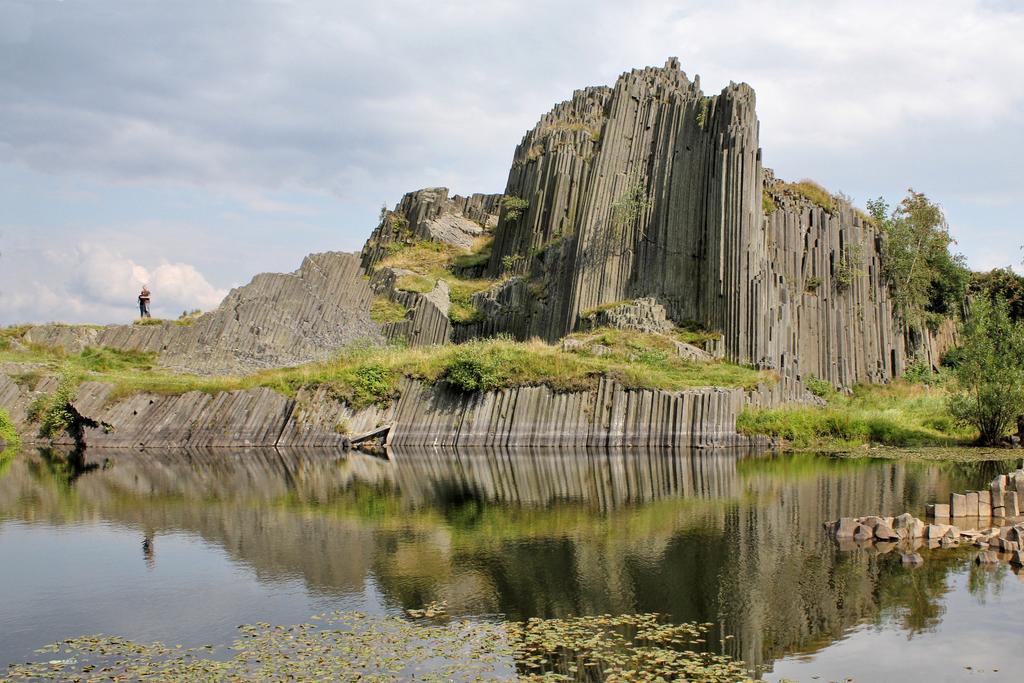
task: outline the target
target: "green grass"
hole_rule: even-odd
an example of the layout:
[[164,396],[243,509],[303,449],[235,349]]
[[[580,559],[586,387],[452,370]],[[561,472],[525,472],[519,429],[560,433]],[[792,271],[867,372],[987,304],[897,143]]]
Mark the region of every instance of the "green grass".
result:
[[407,292],[424,293],[430,293],[436,286],[437,280],[428,276],[413,274],[408,275],[404,275],[398,278],[395,283],[395,289]]
[[17,431],[13,423],[8,414],[5,410],[0,409],[0,441],[5,445],[5,449],[14,448],[19,445],[20,439]]
[[493,237],[485,236],[477,239],[471,251],[461,250],[453,245],[424,241],[419,241],[406,245],[382,261],[378,266],[411,271],[412,274],[403,275],[396,280],[395,287],[401,291],[428,293],[432,291],[440,279],[448,285],[450,300],[449,317],[454,323],[461,324],[476,322],[484,316],[472,303],[472,296],[500,284],[501,280],[464,278],[454,274],[453,269],[486,262]]
[[[585,344],[574,351],[536,341],[518,342],[503,338],[476,341],[465,344],[409,348],[356,346],[328,361],[289,368],[270,370],[246,376],[211,377],[172,373],[153,366],[153,356],[95,348],[70,356],[55,356],[48,367],[51,374],[60,373],[63,379],[58,394],[40,398],[32,413],[36,420],[58,430],[62,417],[58,414],[80,382],[90,380],[113,384],[108,402],[139,393],[174,394],[196,391],[210,393],[266,387],[292,397],[303,388],[321,388],[354,408],[388,404],[397,396],[402,376],[430,383],[445,382],[467,392],[523,386],[545,385],[557,391],[593,389],[601,377],[613,378],[629,388],[675,390],[711,386],[751,388],[762,382],[776,381],[772,374],[723,362],[695,363],[677,357],[672,337],[619,330],[604,329],[572,336]],[[611,348],[609,353],[598,356],[589,350],[594,343]]]
[[380,324],[399,322],[405,319],[408,309],[400,303],[392,301],[385,296],[379,296],[371,303],[370,312],[371,319]]
[[796,194],[827,211],[831,213],[835,207],[835,202],[833,196],[823,187],[815,181],[808,179],[804,179],[795,183],[779,183],[779,189],[783,191],[788,191]]
[[749,409],[743,412],[737,421],[737,430],[747,435],[765,435],[782,439],[791,447],[799,449],[831,449],[844,450],[869,445],[877,445],[901,448],[948,447],[970,444],[976,434],[958,427],[948,412],[947,392],[944,388],[897,382],[890,385],[857,387],[851,397],[830,393],[826,407],[792,406],[769,409]]

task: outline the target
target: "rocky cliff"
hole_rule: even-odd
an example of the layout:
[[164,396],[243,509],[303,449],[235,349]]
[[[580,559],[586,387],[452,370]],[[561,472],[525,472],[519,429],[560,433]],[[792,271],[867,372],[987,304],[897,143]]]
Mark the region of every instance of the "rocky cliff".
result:
[[232,290],[216,310],[184,322],[165,321],[150,325],[92,326],[44,325],[29,329],[25,339],[32,343],[60,347],[69,352],[78,351],[88,346],[105,346],[158,353],[160,364],[170,369],[207,374],[231,374],[304,363],[325,358],[341,347],[361,339],[379,343],[382,339],[379,327],[370,317],[370,304],[374,294],[361,269],[358,255],[338,251],[308,255],[298,270],[288,274],[266,273],[256,275],[249,284]]
[[[127,448],[197,447],[202,448],[285,447],[348,448],[350,437],[388,426],[387,442],[396,446],[525,447],[550,448],[579,447],[659,447],[676,448],[767,445],[765,439],[744,437],[735,432],[736,417],[756,395],[737,389],[708,388],[674,392],[628,389],[611,380],[602,380],[595,390],[559,393],[545,387],[523,387],[468,394],[441,383],[434,385],[405,379],[400,398],[385,405],[354,410],[323,389],[303,389],[291,398],[266,388],[214,393],[193,391],[178,395],[142,393],[126,397],[112,395],[112,385],[95,382],[82,383],[70,403],[79,424],[53,442],[73,446],[77,437],[90,447]],[[6,409],[30,442],[36,439],[26,411],[33,400],[56,389],[56,378],[45,378],[34,388],[23,386],[0,374],[0,408]]]
[[[391,212],[385,210],[360,254],[311,254],[293,274],[258,274],[249,285],[233,290],[216,310],[189,321],[106,327],[48,325],[34,328],[24,336],[28,342],[76,350],[95,345],[156,352],[165,368],[208,374],[242,373],[324,359],[357,340],[414,346],[439,345],[502,334],[555,341],[576,330],[607,324],[667,333],[682,327],[708,332],[702,348],[688,348],[688,358],[705,363],[710,356],[778,372],[779,384],[753,393],[712,388],[683,392],[631,392],[604,381],[599,391],[560,395],[536,386],[468,397],[415,383],[389,413],[366,419],[394,421],[393,439],[401,443],[537,445],[584,444],[713,445],[735,441],[731,426],[743,405],[808,399],[803,383],[813,376],[840,387],[889,381],[901,373],[912,355],[937,365],[940,354],[957,341],[951,320],[934,331],[912,332],[896,321],[882,273],[882,236],[869,218],[841,198],[807,183],[784,183],[762,166],[754,91],[745,84],[731,84],[715,95],[705,95],[672,58],[663,66],[624,73],[613,87],[583,88],[545,114],[515,150],[504,194],[450,195],[444,187],[407,193]],[[82,397],[97,423],[122,424],[118,431],[92,433],[93,440],[110,444],[189,442],[197,445],[327,443],[339,418],[361,420],[332,403],[313,430],[329,436],[302,436],[293,415],[301,400],[255,391],[147,399],[157,409]],[[25,412],[7,381],[0,396],[18,414]],[[167,430],[135,425],[146,411]]]
[[488,269],[491,275],[516,275],[501,287],[478,296],[478,305],[487,317],[461,337],[508,332],[524,339],[535,334],[552,341],[577,328],[588,311],[612,302],[652,296],[676,324],[691,322],[722,333],[724,355],[730,360],[772,368],[797,382],[812,375],[838,386],[891,380],[903,370],[910,352],[936,358],[951,342],[948,329],[913,340],[895,320],[881,272],[881,235],[865,215],[837,196],[818,204],[762,169],[754,91],[746,85],[731,84],[716,95],[705,96],[697,79],[690,81],[673,59],[664,66],[624,73],[613,88],[587,88],[554,108],[527,134],[515,153],[505,192],[523,207],[502,212]]

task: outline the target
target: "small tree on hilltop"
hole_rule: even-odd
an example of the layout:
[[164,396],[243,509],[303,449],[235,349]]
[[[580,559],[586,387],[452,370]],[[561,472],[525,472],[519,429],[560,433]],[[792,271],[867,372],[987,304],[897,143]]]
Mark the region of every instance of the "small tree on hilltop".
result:
[[908,323],[918,324],[931,315],[949,316],[965,296],[969,275],[963,257],[950,251],[955,242],[949,233],[948,225],[941,208],[923,194],[910,189],[907,195],[891,214],[885,201],[881,199],[867,202],[868,208],[876,223],[885,235],[883,250],[883,269],[891,291],[896,309]]
[[984,445],[995,445],[1019,415],[1024,414],[1024,323],[1011,321],[1007,303],[1002,300],[993,301],[983,296],[972,301],[971,312],[963,328],[963,345],[955,372],[959,390],[950,398],[950,410],[954,417],[963,424],[976,427],[979,431],[979,442]]

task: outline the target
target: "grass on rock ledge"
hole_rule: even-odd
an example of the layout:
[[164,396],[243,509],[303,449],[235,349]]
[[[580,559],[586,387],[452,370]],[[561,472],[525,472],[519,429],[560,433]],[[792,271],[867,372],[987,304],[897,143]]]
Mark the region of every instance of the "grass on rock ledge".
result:
[[798,449],[848,450],[869,445],[878,445],[904,448],[949,447],[970,445],[976,437],[976,433],[957,424],[948,412],[948,390],[944,387],[899,381],[888,385],[867,385],[855,387],[851,396],[832,393],[826,396],[828,403],[823,407],[799,405],[768,409],[749,409],[743,412],[737,421],[737,430],[747,435],[765,435],[783,439],[788,446]]
[[[153,354],[93,348],[68,356],[52,350],[44,365],[47,374],[61,374],[61,387],[86,381],[106,382],[115,386],[107,400],[114,400],[138,393],[181,394],[189,391],[216,392],[265,387],[292,396],[301,389],[322,388],[354,408],[388,404],[399,395],[400,380],[405,377],[429,383],[444,382],[465,392],[486,391],[521,386],[547,386],[556,391],[575,391],[595,388],[601,377],[611,378],[630,388],[677,390],[711,386],[752,388],[759,383],[777,381],[773,374],[724,362],[695,363],[677,356],[672,337],[613,330],[600,330],[570,337],[580,343],[574,346],[551,345],[539,341],[517,342],[507,338],[480,340],[464,344],[413,348],[353,346],[331,360],[289,368],[269,370],[246,376],[208,377],[174,373],[155,367]],[[39,361],[39,349],[30,352],[0,351],[0,361],[17,361],[22,354],[31,355],[33,361]],[[45,406],[40,406],[40,416],[46,413]]]
[[396,281],[396,289],[427,294],[433,290],[438,281],[442,280],[448,285],[450,302],[449,317],[454,323],[465,324],[479,321],[483,316],[473,305],[471,300],[473,295],[500,284],[501,280],[483,279],[466,279],[454,274],[453,268],[484,261],[489,255],[493,236],[487,235],[477,239],[472,249],[467,251],[450,244],[428,241],[418,241],[408,244],[398,244],[393,252],[376,267],[410,271],[414,274],[402,276]]

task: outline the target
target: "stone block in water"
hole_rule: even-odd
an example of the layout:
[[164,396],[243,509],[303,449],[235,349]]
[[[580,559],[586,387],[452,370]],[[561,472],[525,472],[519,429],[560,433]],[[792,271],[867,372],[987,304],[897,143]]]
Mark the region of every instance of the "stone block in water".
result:
[[951,493],[949,507],[951,517],[965,517],[967,514],[967,497],[962,494]]

